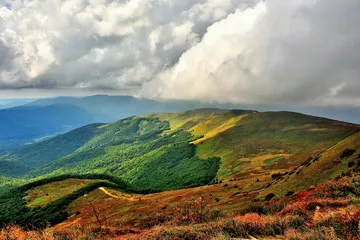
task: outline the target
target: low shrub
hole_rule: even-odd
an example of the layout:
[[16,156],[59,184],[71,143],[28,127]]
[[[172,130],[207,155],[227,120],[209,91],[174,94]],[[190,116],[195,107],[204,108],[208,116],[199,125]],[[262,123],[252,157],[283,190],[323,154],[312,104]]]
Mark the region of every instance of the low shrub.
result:
[[350,168],[354,167],[355,163],[353,161],[349,161],[351,162],[348,162],[348,167]]
[[345,149],[341,155],[340,156],[341,159],[352,156],[356,151],[357,150],[351,149]]
[[319,227],[320,226],[330,227],[333,228],[337,236],[342,239],[353,240],[358,240],[360,236],[359,226],[360,220],[360,211],[354,212],[346,211],[348,212],[346,212],[342,214],[338,214],[318,223]]
[[294,193],[293,191],[288,191],[285,196],[287,197],[291,197]]
[[273,193],[269,193],[267,196],[266,194],[265,201],[269,201],[273,199],[275,196],[275,194]]
[[132,234],[139,233],[138,231],[131,229],[124,228],[120,230],[110,229],[103,229],[93,228],[89,226],[72,226],[71,228],[63,229],[51,229],[53,228],[42,229],[26,230],[18,226],[14,225],[8,225],[1,229],[0,230],[0,240],[15,240],[60,240],[83,239],[113,239],[119,236],[126,234]]
[[264,235],[265,233],[266,226],[268,223],[265,218],[260,216],[257,214],[251,213],[253,214],[248,214],[241,216],[235,217],[234,219],[228,220],[225,223],[223,227],[223,231],[228,234],[231,236],[229,237],[238,238],[245,238],[249,237],[249,235],[253,236],[257,236]]
[[276,173],[271,175],[272,179],[279,179],[285,175],[282,173]]
[[240,215],[242,215],[250,213],[257,213],[259,215],[264,215],[268,213],[268,209],[266,208],[265,204],[259,203],[250,203],[247,207],[240,211]]
[[200,228],[191,226],[185,226],[183,227],[159,227],[152,230],[151,232],[138,235],[135,237],[129,239],[140,239],[163,240],[193,240],[214,239],[220,237],[221,240],[224,235],[221,229],[215,226],[209,226]]
[[219,219],[222,215],[220,210],[214,209],[210,209],[208,200],[204,197],[200,197],[194,201],[188,202],[181,206],[174,209],[172,215],[172,223],[179,225],[185,225],[201,223],[213,221]]
[[344,181],[329,181],[324,185],[320,187],[313,195],[312,197],[313,199],[317,198],[328,199],[333,199],[344,198],[350,195],[360,195],[360,191],[356,188],[360,185],[360,180],[359,182],[355,181],[348,181],[350,182]]
[[249,203],[247,207],[240,211],[239,214],[242,215],[250,213],[256,213],[259,215],[263,215],[276,214],[280,212],[284,209],[286,205],[285,202],[281,201],[272,201],[265,203],[259,202],[255,202]]
[[315,229],[310,229],[306,231],[301,231],[293,229],[289,229],[285,232],[284,239],[291,240],[338,240],[335,233],[332,229],[326,228],[317,228]]

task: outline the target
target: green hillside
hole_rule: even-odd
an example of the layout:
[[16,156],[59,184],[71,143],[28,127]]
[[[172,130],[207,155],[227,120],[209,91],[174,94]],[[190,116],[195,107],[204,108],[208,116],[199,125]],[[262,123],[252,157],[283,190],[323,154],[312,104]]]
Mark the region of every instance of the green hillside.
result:
[[269,112],[219,111],[208,108],[208,111],[202,110],[199,114],[196,110],[183,113],[167,114],[160,115],[161,119],[168,120],[174,129],[182,128],[198,136],[204,136],[193,143],[197,145],[197,156],[204,158],[212,156],[220,157],[222,161],[218,174],[219,179],[223,180],[235,178],[248,178],[251,173],[253,178],[269,178],[271,174],[277,171],[286,171],[290,168],[299,165],[309,157],[320,153],[347,137],[359,131],[359,126],[342,122],[290,112]]
[[[179,113],[154,114],[138,117],[131,117],[109,124],[92,124],[40,143],[27,146],[16,150],[0,158],[0,207],[0,225],[14,223],[24,226],[32,225],[40,228],[47,222],[52,225],[65,221],[75,224],[77,220],[88,221],[87,214],[92,213],[87,195],[108,214],[114,215],[111,220],[114,225],[119,224],[124,221],[130,224],[147,222],[157,212],[165,211],[168,205],[176,209],[187,202],[205,195],[209,198],[212,206],[220,209],[228,217],[251,205],[251,201],[261,201],[275,197],[283,197],[334,178],[356,168],[359,161],[360,137],[360,126],[291,112],[263,112],[234,110],[200,109]],[[10,189],[25,183],[29,184],[16,188]]]
[[[120,177],[139,188],[149,191],[158,191],[203,185],[213,181],[219,168],[219,158],[211,157],[202,159],[194,155],[196,151],[195,146],[190,143],[194,138],[190,133],[180,130],[170,133],[164,134],[165,131],[170,129],[168,121],[162,121],[157,118],[141,118],[135,117],[118,121],[109,125],[101,124],[91,125],[73,131],[50,140],[21,149],[2,158],[16,161],[33,170],[26,169],[22,174],[29,178],[58,175],[66,173],[105,173]],[[12,175],[20,175],[19,171],[13,171]]]
[[278,196],[283,196],[289,191],[294,191],[292,192],[303,190],[311,186],[315,186],[326,181],[342,175],[352,169],[357,167],[360,162],[360,131],[350,136],[339,142],[322,152],[309,157],[299,165],[293,166],[288,173],[282,176],[270,187],[261,194],[264,196],[269,193],[274,193]]
[[[148,191],[161,191],[203,185],[221,180],[240,179],[257,179],[260,184],[272,180],[272,175],[285,173],[300,165],[310,157],[317,156],[342,140],[359,131],[359,126],[327,119],[289,112],[266,112],[262,113],[253,111],[206,109],[201,109],[179,113],[154,114],[141,117],[132,117],[109,124],[92,124],[46,141],[28,146],[1,157],[0,163],[7,167],[0,169],[2,175],[33,178],[71,173],[83,174],[90,173],[104,173],[119,177],[138,188]],[[250,190],[261,186],[248,186]]]
[[2,175],[7,176],[14,176],[21,175],[25,172],[27,172],[31,169],[22,162],[18,160],[14,160],[13,158],[9,158],[6,156],[4,157],[0,157],[0,170]]

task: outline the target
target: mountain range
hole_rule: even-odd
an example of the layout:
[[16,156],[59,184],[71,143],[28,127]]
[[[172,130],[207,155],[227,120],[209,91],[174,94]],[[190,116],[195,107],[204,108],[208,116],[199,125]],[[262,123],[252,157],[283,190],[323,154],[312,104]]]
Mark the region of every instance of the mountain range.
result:
[[138,99],[127,96],[117,96],[97,95],[83,98],[69,97],[47,98],[25,103],[22,105],[10,108],[0,110],[0,148],[10,145],[18,146],[27,143],[31,143],[51,137],[91,123],[101,122],[105,123],[112,122],[127,117],[137,115],[141,115],[154,112],[158,113],[170,111],[181,111],[198,107],[206,106],[206,104],[187,102],[162,102],[145,99]]
[[0,109],[0,151],[6,151],[7,149],[44,140],[60,134],[91,123],[109,123],[124,118],[137,115],[137,116],[152,113],[179,112],[191,109],[210,107],[216,107],[224,109],[232,109],[241,107],[243,109],[255,109],[261,111],[268,109],[287,109],[292,112],[295,109],[301,112],[355,123],[360,123],[360,111],[354,107],[343,108],[331,107],[312,107],[310,108],[278,106],[246,105],[240,106],[233,104],[206,103],[187,101],[157,101],[146,99],[139,99],[128,96],[118,96],[96,95],[87,97],[64,97],[37,99],[32,100],[28,99],[2,100],[0,101],[3,105],[4,109]]

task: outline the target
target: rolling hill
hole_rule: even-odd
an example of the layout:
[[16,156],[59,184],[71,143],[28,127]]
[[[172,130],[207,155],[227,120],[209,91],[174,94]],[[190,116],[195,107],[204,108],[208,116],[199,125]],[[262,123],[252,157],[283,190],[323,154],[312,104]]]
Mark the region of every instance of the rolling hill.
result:
[[179,111],[204,106],[207,104],[188,102],[164,102],[145,99],[139,99],[128,96],[118,96],[96,95],[85,97],[66,97],[48,98],[40,99],[29,102],[31,100],[21,101],[21,98],[16,102],[25,104],[16,107],[4,109],[0,109],[0,151],[6,151],[8,148],[21,146],[25,143],[32,143],[46,139],[58,134],[66,132],[82,126],[96,122],[112,122],[124,118],[136,115],[141,115],[155,112],[160,113],[168,111]]
[[[0,152],[6,151],[10,148],[18,147],[27,144],[45,140],[58,134],[66,132],[85,125],[97,122],[103,123],[107,123],[132,116],[138,116],[151,113],[180,112],[190,109],[214,107],[225,109],[239,108],[240,106],[230,104],[210,103],[206,103],[187,101],[157,101],[146,99],[140,99],[128,96],[118,96],[97,95],[85,97],[65,97],[47,98],[30,101],[30,99],[24,99],[12,100],[16,107],[3,109],[0,108]],[[336,119],[341,119],[352,122],[359,123],[359,112],[357,108],[343,108],[339,109],[335,107],[331,108],[322,107],[302,108],[296,108],[302,112],[312,114],[317,113],[320,115]],[[277,106],[244,105],[240,108],[261,110],[264,109],[281,109],[286,108],[291,110],[291,107]],[[7,103],[4,99],[2,102]]]
[[[74,226],[106,224],[109,231],[125,225],[136,239],[139,233],[146,240],[148,234],[158,234],[152,227],[165,224],[162,232],[200,235],[201,230],[218,229],[233,237],[243,237],[247,234],[272,236],[284,235],[288,225],[282,231],[271,228],[262,232],[228,233],[234,226],[229,226],[233,218],[241,219],[236,221],[245,222],[241,214],[269,214],[266,218],[260,217],[260,221],[277,225],[270,221],[280,221],[278,214],[284,214],[283,224],[295,224],[295,229],[312,224],[314,209],[308,210],[309,220],[299,213],[293,214],[284,211],[298,200],[306,202],[311,200],[310,196],[320,194],[321,187],[315,191],[313,187],[337,179],[339,186],[345,181],[352,187],[341,190],[354,197],[354,201],[340,204],[335,196],[331,201],[336,201],[331,209],[336,211],[345,206],[350,210],[356,208],[359,195],[353,188],[356,184],[360,152],[360,125],[352,124],[291,112],[261,112],[246,110],[224,110],[208,108],[176,113],[151,114],[126,118],[109,124],[92,124],[42,142],[17,149],[0,157],[0,164],[6,167],[0,169],[1,175],[19,185],[18,179],[30,182],[37,181],[2,194],[0,205],[0,224],[15,223],[24,226],[41,226],[46,220],[52,224],[54,231],[67,231]],[[316,199],[318,206],[327,206],[329,199]],[[179,229],[166,227],[168,222],[172,227],[186,225]],[[18,217],[13,221],[8,221],[14,213]],[[200,219],[187,214],[200,214]],[[208,236],[188,239],[209,239]],[[120,235],[130,237],[125,230]],[[101,212],[100,216],[94,217],[94,212]],[[341,191],[336,188],[327,192]],[[345,201],[342,194],[339,201]],[[17,203],[12,207],[8,202]],[[62,186],[61,192],[55,190]],[[198,211],[205,211],[202,216]]]
[[126,179],[131,182],[143,182],[141,178],[133,177],[138,175],[145,179],[149,177],[147,169],[157,165],[170,164],[167,168],[179,167],[184,159],[192,159],[194,166],[198,162],[193,159],[208,159],[219,158],[222,162],[215,163],[216,180],[245,179],[251,176],[260,180],[268,180],[273,173],[282,173],[291,171],[295,167],[300,166],[310,158],[314,159],[331,147],[359,131],[358,125],[341,122],[290,112],[266,112],[262,113],[254,111],[207,109],[201,109],[178,113],[151,114],[140,117],[131,117],[109,124],[93,124],[72,131],[49,140],[23,147],[1,157],[1,161],[23,166],[23,173],[20,168],[15,172],[1,172],[10,176],[28,175],[34,177],[45,175],[54,175],[73,172],[84,173],[94,172],[112,174]]

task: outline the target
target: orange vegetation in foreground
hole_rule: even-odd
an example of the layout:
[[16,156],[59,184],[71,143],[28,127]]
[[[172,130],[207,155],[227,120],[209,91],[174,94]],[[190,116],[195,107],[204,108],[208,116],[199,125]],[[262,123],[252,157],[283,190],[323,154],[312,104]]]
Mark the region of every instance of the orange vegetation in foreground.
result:
[[[234,186],[238,182],[230,182],[211,186],[146,195],[130,195],[107,189],[103,190],[99,189],[73,202],[69,208],[69,212],[80,211],[65,222],[51,228],[39,231],[25,231],[15,226],[10,226],[0,231],[0,239],[42,239],[46,240],[59,239],[200,239],[250,239],[254,237],[258,239],[299,239],[333,240],[337,239],[360,240],[360,165],[341,177],[318,186],[291,196],[269,201],[249,201],[255,196],[238,198],[224,196],[240,190]],[[221,193],[223,199],[215,200]],[[101,229],[98,224],[97,219],[101,221]]]
[[219,184],[194,188],[177,190],[158,193],[145,195],[140,195],[126,194],[110,189],[105,190],[112,195],[105,193],[101,188],[89,193],[86,197],[82,197],[72,202],[67,210],[72,217],[63,223],[59,225],[60,227],[77,223],[86,225],[94,223],[93,210],[93,206],[99,212],[102,218],[107,219],[106,223],[108,227],[130,226],[138,228],[144,228],[158,224],[156,219],[166,215],[172,215],[175,210],[187,203],[192,202],[204,196],[207,202],[207,206],[213,210],[221,211],[224,216],[236,216],[242,208],[258,195],[259,191],[246,192],[245,186],[252,185],[253,189],[261,189],[266,185],[265,181],[258,181],[251,179],[252,180],[230,181]]
[[[163,193],[142,196],[134,202],[135,195],[130,196],[112,190],[108,190],[114,197],[109,196],[103,191],[99,189],[88,195],[88,199],[78,199],[79,209],[83,208],[84,212],[74,216],[67,221],[51,228],[40,231],[25,231],[15,226],[11,226],[0,231],[0,239],[122,239],[222,239],[243,238],[250,239],[254,236],[258,239],[312,239],[321,240],[334,239],[359,240],[360,200],[360,174],[353,172],[345,176],[299,193],[291,197],[280,199],[274,199],[268,202],[261,201],[248,203],[246,208],[232,209],[237,214],[233,216],[225,216],[222,212],[222,206],[227,207],[219,202],[217,204],[209,200],[210,194],[204,196],[205,190],[219,190],[226,187],[222,184],[197,189],[197,196],[193,189],[167,192],[168,196]],[[91,212],[95,209],[104,225],[100,230],[95,217]],[[139,217],[138,223],[132,218],[146,213],[151,213],[152,218]],[[107,210],[99,203],[109,204],[107,216],[101,212]],[[183,201],[187,198],[192,198],[192,201]],[[103,196],[95,200],[95,196]],[[127,196],[132,199],[125,200]],[[109,214],[111,209],[114,214]],[[228,184],[227,188],[232,187]]]
[[[253,236],[260,238],[265,236],[283,239],[337,239],[356,240],[360,239],[359,225],[360,217],[360,165],[346,175],[305,191],[300,192],[290,197],[285,197],[281,199],[273,199],[269,202],[261,201],[255,202],[249,200],[256,198],[258,193],[254,192],[238,196],[233,194],[241,189],[239,182],[234,181],[205,187],[172,191],[144,196],[136,202],[118,202],[118,206],[111,206],[114,213],[107,218],[110,228],[130,229],[127,234],[117,237],[121,239],[229,239],[229,237],[246,238]],[[89,224],[90,214],[85,220],[80,212],[77,224]],[[108,196],[101,199],[106,206],[106,201],[112,202]],[[59,224],[57,228],[66,228],[65,225]],[[96,205],[100,211],[105,206]],[[71,219],[66,222],[71,224]]]

